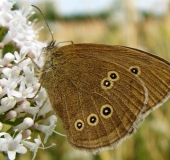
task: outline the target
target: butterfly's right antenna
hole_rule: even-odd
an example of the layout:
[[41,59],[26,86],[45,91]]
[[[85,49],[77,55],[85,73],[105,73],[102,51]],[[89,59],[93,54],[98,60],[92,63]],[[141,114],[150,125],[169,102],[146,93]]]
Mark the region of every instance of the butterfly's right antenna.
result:
[[47,26],[50,32],[52,39],[52,43],[56,42],[54,40],[53,34],[44,16],[42,12],[37,6],[33,5],[30,5],[36,8],[41,14],[43,18],[44,19]]

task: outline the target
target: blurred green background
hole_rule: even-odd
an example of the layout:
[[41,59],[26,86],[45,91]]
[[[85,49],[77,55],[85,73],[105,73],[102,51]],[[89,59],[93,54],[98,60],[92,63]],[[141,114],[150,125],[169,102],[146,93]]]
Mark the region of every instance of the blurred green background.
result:
[[[53,5],[52,1],[45,2],[41,1],[36,5],[41,9],[52,31],[57,42],[72,40],[75,43],[98,43],[114,45],[117,44],[133,47],[147,51],[164,58],[168,61],[170,61],[170,8],[163,14],[157,14],[150,12],[146,12],[137,10],[133,0],[118,0],[108,9],[96,14],[79,14],[67,16],[61,16]],[[121,144],[117,149],[103,152],[98,155],[94,155],[90,153],[80,151],[75,149],[70,146],[65,138],[55,134],[49,138],[47,146],[52,143],[56,143],[56,146],[46,150],[39,150],[36,157],[36,160],[40,159],[47,160],[121,160],[170,160],[170,128],[169,124],[170,120],[170,100],[149,115],[139,128],[135,134]],[[38,18],[37,28],[44,26],[44,29],[40,31],[40,40],[44,41],[51,40],[50,34],[39,12],[35,8],[36,15],[32,18]],[[30,160],[32,156],[31,153],[24,155],[20,155],[16,158],[19,160]],[[64,133],[60,120],[58,121],[56,131]]]

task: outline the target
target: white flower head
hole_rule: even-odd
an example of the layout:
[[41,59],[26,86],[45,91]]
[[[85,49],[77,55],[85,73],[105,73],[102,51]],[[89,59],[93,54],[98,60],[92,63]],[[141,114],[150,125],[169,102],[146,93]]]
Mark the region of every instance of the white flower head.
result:
[[57,117],[53,115],[51,116],[44,121],[44,123],[49,123],[49,125],[39,124],[35,125],[35,128],[40,131],[44,133],[45,134],[44,143],[46,143],[50,135],[53,133],[56,126]]
[[[16,153],[25,154],[28,147],[30,151],[34,153],[33,159],[34,159],[37,151],[43,143],[38,135],[34,142],[30,142],[31,138],[30,135],[35,131],[33,127],[45,134],[44,143],[46,143],[49,137],[54,131],[56,124],[57,120],[56,116],[52,115],[50,104],[47,100],[47,95],[45,89],[41,86],[39,78],[39,73],[37,70],[43,66],[43,56],[41,56],[42,50],[47,44],[37,41],[38,35],[38,30],[34,30],[34,23],[32,23],[27,19],[35,13],[32,12],[32,8],[25,10],[10,10],[13,6],[14,2],[6,0],[0,0],[0,29],[5,30],[1,36],[0,49],[0,116],[2,116],[0,124],[0,151],[5,152],[10,160],[14,160],[16,156]],[[6,45],[14,46],[12,51],[9,46],[7,48]],[[16,135],[13,139],[12,135],[15,130]],[[4,49],[5,47],[10,50],[8,52]],[[48,112],[49,118],[46,118]],[[8,123],[8,127],[4,126]],[[8,130],[5,128],[9,128],[10,125],[10,129]],[[6,51],[4,55],[3,51]],[[38,134],[37,132],[34,134]]]
[[13,98],[15,97],[10,96],[12,97],[6,97],[1,99],[0,113],[1,114],[11,109],[15,106],[16,102],[17,101]]
[[21,131],[20,134],[19,132],[15,138],[14,138],[9,135],[11,134],[5,133],[0,133],[0,137],[4,136],[4,138],[0,138],[0,151],[2,151],[6,153],[7,153],[8,157],[10,160],[14,160],[16,156],[16,153],[24,154],[28,151],[27,150],[23,145],[21,142],[22,138],[22,136]]
[[25,147],[29,148],[30,151],[34,153],[32,160],[34,160],[38,149],[39,149],[39,146],[43,144],[42,143],[40,136],[39,135],[37,139],[34,139],[34,142],[31,142],[24,140],[22,142]]

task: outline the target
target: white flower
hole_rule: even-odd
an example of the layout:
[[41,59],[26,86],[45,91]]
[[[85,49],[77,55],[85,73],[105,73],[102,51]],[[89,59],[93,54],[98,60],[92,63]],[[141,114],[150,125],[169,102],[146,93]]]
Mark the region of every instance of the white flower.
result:
[[22,95],[22,97],[23,99],[35,97],[33,96],[35,95],[37,91],[33,91],[33,88],[31,87],[27,87],[26,78],[27,77],[23,77],[21,83],[20,84],[19,91]]
[[1,0],[0,3],[0,11],[6,12],[10,11],[13,5],[12,1],[10,2],[5,0]]
[[13,98],[15,97],[6,97],[2,99],[1,100],[0,113],[1,114],[11,109],[15,106],[16,102],[17,101]]
[[[10,75],[6,80],[5,78],[1,79],[0,78],[0,83],[3,87],[3,91],[0,96],[0,98],[4,96],[6,94],[9,96],[20,97],[23,95],[18,91],[15,90],[19,81],[21,81],[22,77],[17,77],[17,80],[15,76],[14,78],[13,75],[16,76],[17,74],[18,73],[14,71],[13,73],[17,73],[15,75],[13,74],[8,74]],[[12,70],[14,70],[13,68]]]
[[34,139],[35,143],[23,140],[22,142],[24,146],[25,146],[30,149],[30,151],[34,153],[32,160],[34,160],[35,157],[38,149],[41,144],[42,144],[40,136],[39,135],[37,139]]
[[27,51],[23,49],[22,50],[21,49],[19,54],[16,50],[14,53],[15,58],[14,62],[17,63],[21,62],[22,63],[21,61],[24,59],[27,53]]
[[24,119],[23,122],[13,128],[15,130],[20,130],[18,131],[24,130],[30,127],[34,124],[34,122],[32,118],[27,117],[27,118]]
[[5,27],[7,27],[9,22],[13,17],[10,12],[11,12],[11,9],[13,5],[14,4],[5,0],[1,0],[0,3],[0,18],[1,16],[0,20],[0,24]]
[[6,152],[8,156],[9,160],[14,160],[16,156],[16,153],[25,154],[27,151],[27,149],[23,146],[21,142],[22,136],[21,132],[20,134],[19,132],[18,134],[14,139],[7,133],[0,133],[0,137],[4,136],[4,138],[0,138],[0,151]]
[[14,55],[11,53],[6,53],[3,59],[0,60],[0,65],[2,66],[6,66],[4,65],[8,64],[14,60]]
[[50,124],[49,126],[45,125],[41,125],[39,124],[35,125],[35,128],[40,131],[44,133],[45,134],[44,143],[46,143],[48,138],[49,138],[49,136],[53,133],[56,126],[57,117],[53,115],[51,116],[44,121],[45,124],[51,123]]
[[26,113],[28,113],[32,115],[33,116],[33,120],[35,120],[35,118],[39,111],[39,107],[25,107],[23,111]]
[[[4,30],[4,34],[0,34],[2,40],[0,43],[0,57],[3,57],[0,60],[0,99],[1,103],[0,110],[0,114],[5,118],[1,118],[0,129],[0,151],[4,152],[8,155],[8,159],[14,160],[17,152],[23,154],[27,151],[25,147],[29,148],[31,152],[34,152],[33,160],[34,159],[37,151],[40,147],[38,146],[43,145],[40,139],[38,134],[38,139],[35,139],[35,143],[30,142],[32,132],[38,133],[34,130],[30,130],[34,127],[45,134],[44,143],[54,131],[56,125],[57,119],[51,112],[49,118],[45,119],[47,115],[52,109],[48,100],[47,102],[47,95],[45,89],[41,85],[39,81],[39,68],[41,68],[44,62],[42,53],[42,49],[46,46],[46,44],[38,41],[38,30],[34,30],[34,24],[27,20],[33,13],[30,7],[27,11],[21,10],[11,10],[13,3],[7,0],[0,0],[0,27]],[[10,50],[10,48],[5,45],[10,45],[14,46],[14,43],[17,50],[18,51]],[[19,134],[14,138],[13,138],[8,134],[12,134],[12,130]],[[5,48],[9,50],[10,51],[6,51]],[[8,127],[5,125],[8,124]]]
[[24,112],[25,108],[30,107],[30,102],[26,100],[21,101],[21,104],[16,107],[18,108],[15,108],[15,110],[18,114],[22,112]]
[[[46,101],[46,103],[42,106],[41,102],[40,104],[38,104],[38,106],[42,106],[40,109],[38,113],[38,117],[44,115],[49,112],[52,111],[52,108],[51,105],[48,99],[48,101]],[[38,102],[37,103],[38,103]]]
[[6,120],[10,119],[18,117],[17,116],[17,112],[15,110],[11,110],[6,114],[5,118]]

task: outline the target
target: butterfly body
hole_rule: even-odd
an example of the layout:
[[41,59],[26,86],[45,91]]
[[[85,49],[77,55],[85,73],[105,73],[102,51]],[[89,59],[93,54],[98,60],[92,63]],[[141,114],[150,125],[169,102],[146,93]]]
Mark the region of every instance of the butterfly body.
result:
[[140,50],[122,46],[113,46],[97,44],[72,44],[58,48],[55,46],[47,47],[45,54],[45,61],[41,73],[42,84],[46,90],[52,106],[57,115],[61,118],[69,141],[74,147],[94,152],[98,151],[104,148],[115,147],[135,130],[140,122],[154,109],[158,107],[170,97],[170,63],[161,58]]

